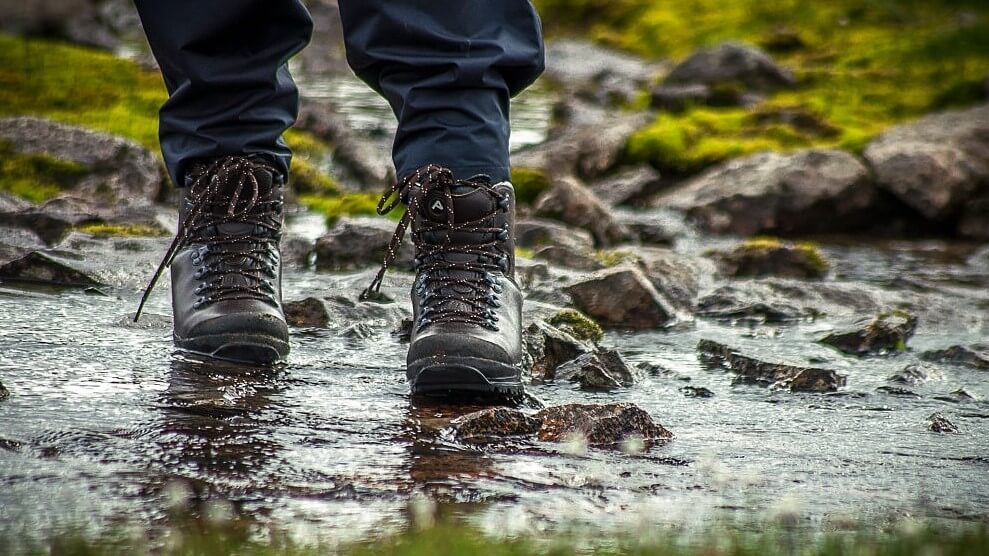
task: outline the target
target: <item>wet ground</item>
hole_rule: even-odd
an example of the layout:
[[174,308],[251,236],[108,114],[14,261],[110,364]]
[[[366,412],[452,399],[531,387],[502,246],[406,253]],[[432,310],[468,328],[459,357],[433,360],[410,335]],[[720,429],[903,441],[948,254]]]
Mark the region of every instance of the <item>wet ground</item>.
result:
[[[546,404],[625,401],[637,403],[677,435],[675,440],[642,453],[585,449],[575,444],[494,445],[483,449],[453,442],[434,428],[445,418],[471,409],[436,406],[409,398],[401,367],[405,346],[392,337],[390,323],[372,321],[368,338],[346,331],[351,322],[336,322],[327,330],[294,330],[291,363],[280,369],[249,369],[197,361],[172,352],[167,287],[159,288],[140,324],[130,322],[142,282],[151,271],[165,239],[103,240],[89,248],[119,254],[124,243],[133,265],[105,269],[103,276],[116,285],[104,296],[75,291],[26,290],[4,285],[0,292],[0,380],[12,393],[0,406],[0,522],[38,530],[57,524],[103,525],[124,520],[157,523],[179,493],[196,509],[233,511],[265,523],[276,523],[302,535],[361,536],[406,523],[410,499],[421,493],[438,500],[464,503],[483,527],[500,532],[585,523],[606,528],[645,523],[700,524],[728,518],[753,519],[780,511],[796,512],[805,525],[838,524],[849,518],[881,523],[907,515],[952,520],[986,519],[989,514],[989,403],[955,403],[934,398],[962,388],[982,400],[989,398],[989,372],[940,364],[943,378],[912,388],[920,397],[900,397],[874,391],[924,349],[978,341],[987,326],[973,323],[985,308],[985,271],[962,255],[943,255],[946,246],[913,243],[866,247],[832,246],[826,250],[842,279],[884,285],[910,275],[906,296],[926,284],[934,311],[940,303],[961,307],[942,322],[924,313],[910,353],[888,358],[852,359],[812,342],[834,323],[822,321],[788,325],[735,325],[699,320],[694,327],[669,332],[611,333],[605,339],[632,363],[651,362],[669,369],[619,392],[586,393],[567,383],[531,386],[530,393]],[[764,359],[815,362],[847,373],[849,385],[836,395],[797,394],[733,384],[731,374],[702,368],[694,351],[699,338],[717,339]],[[295,268],[286,275],[286,300],[317,294],[356,297],[372,273],[333,274]],[[935,434],[926,429],[926,417],[939,410],[959,427],[961,434]],[[387,281],[386,294],[403,301],[410,277],[394,274]],[[311,235],[319,230],[318,218],[296,218],[291,228]],[[704,386],[716,394],[707,400],[684,396],[683,385]],[[707,243],[685,240],[680,248],[689,252]]]

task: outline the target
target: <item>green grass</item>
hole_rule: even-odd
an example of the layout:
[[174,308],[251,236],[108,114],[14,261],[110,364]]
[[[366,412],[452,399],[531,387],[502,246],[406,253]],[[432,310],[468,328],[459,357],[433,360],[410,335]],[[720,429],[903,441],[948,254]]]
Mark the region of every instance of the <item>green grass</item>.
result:
[[[380,195],[374,193],[348,192],[332,196],[302,195],[299,200],[313,211],[323,214],[326,218],[327,225],[331,226],[342,216],[377,216],[377,206]],[[402,218],[402,207],[398,207],[386,216],[396,221]]]
[[985,526],[974,526],[952,530],[919,529],[878,532],[835,532],[819,535],[772,526],[759,532],[715,530],[703,535],[689,536],[671,529],[655,528],[635,534],[594,534],[577,530],[572,534],[554,533],[537,537],[524,535],[511,538],[492,538],[470,527],[453,523],[440,524],[343,545],[300,545],[277,533],[269,534],[267,541],[253,540],[246,527],[235,524],[189,526],[170,531],[167,542],[158,541],[161,547],[152,549],[154,543],[135,535],[104,535],[96,538],[63,533],[44,543],[5,542],[0,538],[0,548],[9,547],[13,554],[79,556],[163,554],[169,556],[229,555],[260,556],[286,555],[305,556],[333,553],[348,556],[394,555],[399,556],[445,556],[481,554],[495,556],[581,554],[607,556],[620,554],[670,556],[981,556],[989,552],[989,535]]
[[675,115],[665,114],[630,139],[627,152],[633,159],[650,161],[661,169],[688,174],[723,160],[761,150],[790,150],[809,146],[841,147],[858,153],[873,136],[892,125],[937,110],[985,101],[984,80],[989,71],[989,4],[972,0],[751,0],[684,0],[673,2],[642,0],[535,0],[551,33],[588,33],[596,40],[652,58],[681,59],[697,49],[731,39],[769,47],[780,62],[795,71],[799,81],[798,87],[772,95],[758,110],[767,114],[798,111],[819,120],[827,131],[803,129],[735,108],[717,109],[697,107]]
[[172,234],[163,228],[143,225],[118,225],[102,223],[82,224],[76,228],[78,231],[96,236],[147,237],[168,236]]

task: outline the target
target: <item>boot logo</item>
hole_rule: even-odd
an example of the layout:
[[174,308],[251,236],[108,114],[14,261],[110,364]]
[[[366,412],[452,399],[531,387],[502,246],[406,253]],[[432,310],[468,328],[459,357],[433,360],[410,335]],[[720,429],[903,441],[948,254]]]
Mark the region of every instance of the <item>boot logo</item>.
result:
[[430,207],[430,209],[434,211],[435,212],[443,212],[444,210],[444,206],[442,202],[438,199],[434,201]]

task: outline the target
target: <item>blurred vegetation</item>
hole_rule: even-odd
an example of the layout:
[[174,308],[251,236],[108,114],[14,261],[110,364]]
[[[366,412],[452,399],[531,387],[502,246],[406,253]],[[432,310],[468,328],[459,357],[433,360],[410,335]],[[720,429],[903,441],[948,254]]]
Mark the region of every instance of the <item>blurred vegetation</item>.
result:
[[389,555],[403,556],[518,555],[615,555],[619,554],[669,556],[893,556],[982,556],[989,553],[989,534],[984,526],[951,531],[928,529],[891,531],[883,533],[845,531],[816,536],[775,526],[756,532],[717,530],[695,537],[665,529],[655,528],[635,534],[598,534],[576,531],[571,535],[558,534],[494,538],[468,526],[451,523],[441,523],[430,527],[417,528],[375,539],[338,546],[303,546],[277,534],[267,533],[267,540],[261,541],[242,528],[229,525],[209,525],[172,530],[165,539],[154,542],[127,535],[107,535],[97,538],[66,534],[36,545],[0,540],[0,549],[9,548],[8,554],[78,556],[161,554],[167,556],[231,555],[258,556],[280,555],[305,556],[331,553],[354,556]]
[[[664,114],[629,140],[628,155],[674,173],[691,173],[723,160],[761,150],[786,150],[815,146],[844,148],[856,152],[886,127],[936,110],[973,104],[986,99],[985,81],[989,71],[989,3],[975,0],[738,0],[535,0],[550,34],[586,34],[600,42],[651,58],[679,61],[697,49],[732,39],[763,47],[798,76],[799,86],[773,95],[755,109],[693,107],[680,114]],[[801,118],[774,117],[797,113]],[[805,126],[792,121],[820,123]]]
[[[167,96],[159,74],[143,69],[133,62],[102,51],[45,40],[0,35],[0,116],[33,115],[103,131],[131,139],[158,153],[159,149],[157,113]],[[0,163],[0,190],[9,191],[34,203],[56,196],[66,184],[65,176],[85,169],[47,157],[9,157],[0,149],[3,159]],[[311,199],[333,198],[339,194],[339,188],[319,166],[332,148],[304,131],[290,130],[284,137],[296,154],[290,178],[296,191]],[[344,210],[353,203],[341,203]]]

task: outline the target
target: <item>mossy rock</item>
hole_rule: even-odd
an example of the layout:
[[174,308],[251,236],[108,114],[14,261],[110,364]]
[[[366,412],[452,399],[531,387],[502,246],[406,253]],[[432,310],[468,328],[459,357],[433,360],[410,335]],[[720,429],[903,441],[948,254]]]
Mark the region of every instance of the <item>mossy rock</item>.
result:
[[87,173],[87,169],[82,165],[74,162],[62,160],[42,153],[23,154],[14,152],[10,145],[5,142],[0,142],[0,191],[6,192],[34,203],[40,203],[53,198],[72,186]]
[[[327,225],[331,226],[342,216],[378,216],[377,207],[380,196],[374,193],[348,192],[330,196],[308,195],[301,196],[299,200],[311,210],[322,214],[326,217]],[[399,220],[402,215],[402,207],[398,207],[386,216],[394,220]]]
[[520,167],[512,169],[511,176],[512,184],[515,190],[516,202],[519,204],[531,204],[544,192],[549,189],[550,185],[549,177],[542,170],[531,168]]
[[136,225],[122,225],[103,223],[89,223],[78,226],[75,230],[85,233],[100,237],[161,237],[170,235],[170,232],[162,228],[153,226],[134,224]]
[[807,242],[790,242],[768,237],[757,237],[748,240],[730,251],[711,250],[707,254],[718,262],[722,272],[731,277],[755,277],[774,276],[801,279],[820,279],[826,276],[830,269],[830,265],[815,244]]
[[604,333],[602,328],[593,320],[578,310],[572,309],[563,309],[545,320],[549,324],[563,331],[580,340],[596,343],[600,342],[603,338]]

